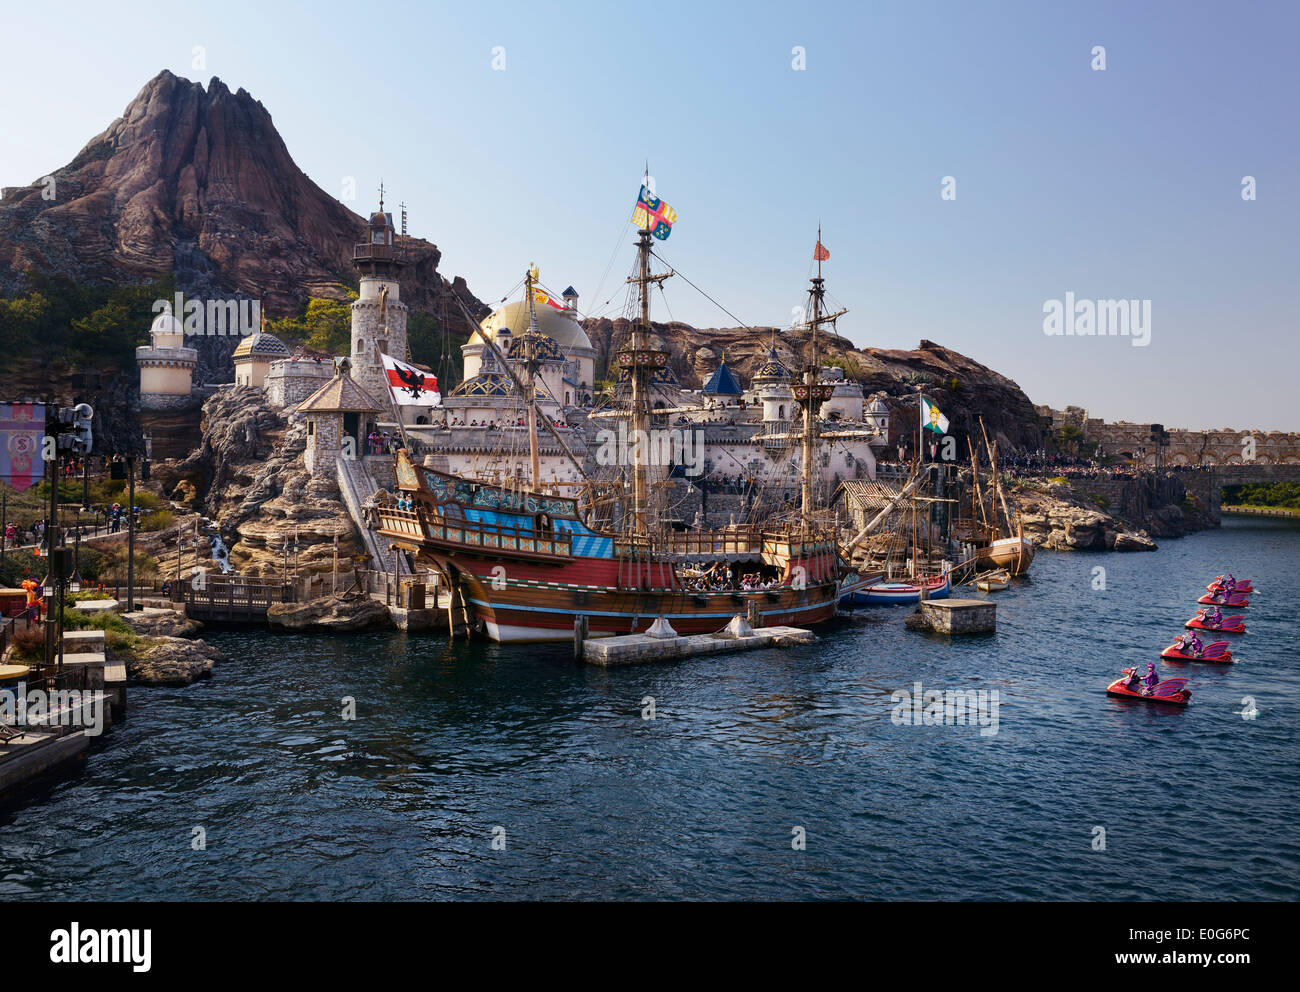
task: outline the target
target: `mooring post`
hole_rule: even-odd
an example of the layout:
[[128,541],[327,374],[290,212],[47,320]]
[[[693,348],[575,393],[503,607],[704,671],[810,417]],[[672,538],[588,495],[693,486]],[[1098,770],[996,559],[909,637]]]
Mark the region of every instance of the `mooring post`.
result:
[[574,620],[574,659],[580,661],[583,659],[583,650],[585,641],[588,635],[588,619],[586,615],[575,615]]

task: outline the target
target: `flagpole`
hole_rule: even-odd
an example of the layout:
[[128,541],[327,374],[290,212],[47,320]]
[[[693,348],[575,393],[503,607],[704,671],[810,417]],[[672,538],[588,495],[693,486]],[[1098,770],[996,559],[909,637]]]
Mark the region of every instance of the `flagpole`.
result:
[[390,399],[394,412],[399,433],[403,447],[410,451],[409,441],[406,434],[401,411],[403,407],[398,401],[391,382],[387,365],[383,363],[381,354],[381,364],[384,369],[385,384],[390,394]]

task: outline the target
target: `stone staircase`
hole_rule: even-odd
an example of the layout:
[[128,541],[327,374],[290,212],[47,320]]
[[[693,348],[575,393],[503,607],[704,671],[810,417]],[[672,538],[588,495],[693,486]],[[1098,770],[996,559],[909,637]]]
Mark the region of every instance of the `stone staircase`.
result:
[[[371,558],[373,569],[391,574],[394,567],[394,553],[388,549],[388,541],[368,528],[362,508],[368,499],[380,488],[363,459],[341,459],[336,462],[339,487],[343,500]],[[405,554],[397,554],[398,575],[411,575],[412,571]]]

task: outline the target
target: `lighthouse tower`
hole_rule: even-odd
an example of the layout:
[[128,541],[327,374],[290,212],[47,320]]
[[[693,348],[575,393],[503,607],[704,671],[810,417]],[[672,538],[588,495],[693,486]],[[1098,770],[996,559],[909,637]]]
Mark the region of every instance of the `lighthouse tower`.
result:
[[389,394],[380,354],[386,354],[404,361],[408,359],[407,330],[408,307],[400,301],[398,276],[404,264],[397,256],[392,215],[384,212],[381,188],[379,210],[371,215],[365,231],[365,241],[354,246],[353,263],[360,275],[360,298],[351,305],[351,378],[387,409]]

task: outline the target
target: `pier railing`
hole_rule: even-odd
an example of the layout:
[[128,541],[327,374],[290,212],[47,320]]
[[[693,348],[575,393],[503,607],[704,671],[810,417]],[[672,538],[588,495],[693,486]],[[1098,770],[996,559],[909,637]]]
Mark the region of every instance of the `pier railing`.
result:
[[263,620],[270,605],[274,603],[291,603],[297,601],[295,585],[291,582],[245,580],[225,581],[209,578],[200,589],[190,584],[185,590],[186,615],[193,619],[222,620]]
[[1,658],[12,642],[17,631],[29,629],[34,626],[42,626],[42,621],[33,618],[30,609],[24,612],[5,619],[0,625],[0,656]]

